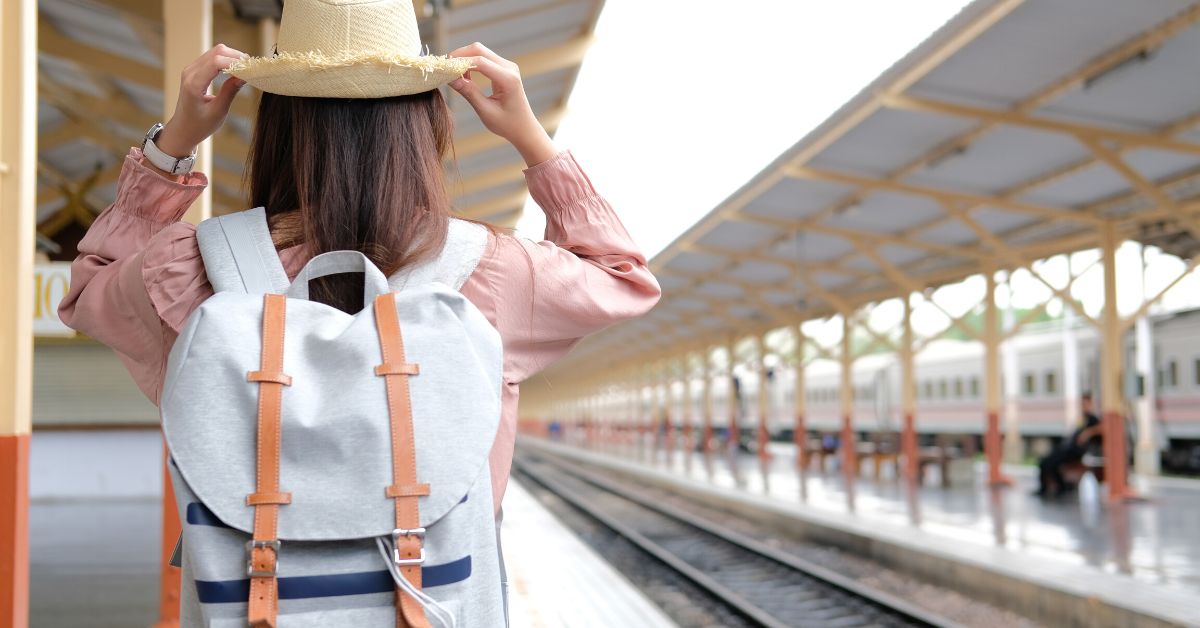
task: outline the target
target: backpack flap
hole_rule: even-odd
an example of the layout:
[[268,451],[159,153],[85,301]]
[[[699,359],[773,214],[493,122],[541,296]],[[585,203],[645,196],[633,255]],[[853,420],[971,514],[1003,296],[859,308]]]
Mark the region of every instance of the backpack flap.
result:
[[[280,507],[278,529],[283,540],[324,540],[368,538],[392,533],[396,508],[384,489],[393,483],[389,420],[384,378],[373,373],[382,358],[372,307],[352,316],[323,304],[288,298],[283,364],[293,383],[283,389],[280,490],[292,493],[292,503]],[[247,373],[259,369],[263,297],[234,292],[220,292],[201,305],[183,329],[171,353],[161,407],[165,435],[173,460],[190,488],[221,522],[248,533],[253,529],[253,507],[246,505],[246,496],[255,491],[258,385],[247,381]],[[441,284],[428,284],[397,293],[396,302],[408,362],[419,364],[420,373],[409,379],[415,438],[418,481],[430,484],[431,494],[420,498],[420,525],[429,526],[466,498],[486,464],[499,423],[502,349],[498,333],[465,297]]]

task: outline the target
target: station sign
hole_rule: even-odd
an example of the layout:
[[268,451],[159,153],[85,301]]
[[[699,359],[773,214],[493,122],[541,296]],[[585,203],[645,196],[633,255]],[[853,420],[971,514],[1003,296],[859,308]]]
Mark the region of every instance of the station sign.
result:
[[68,293],[70,286],[70,262],[51,262],[34,265],[34,302],[33,333],[35,337],[74,337],[76,332],[62,323],[57,314],[59,304]]

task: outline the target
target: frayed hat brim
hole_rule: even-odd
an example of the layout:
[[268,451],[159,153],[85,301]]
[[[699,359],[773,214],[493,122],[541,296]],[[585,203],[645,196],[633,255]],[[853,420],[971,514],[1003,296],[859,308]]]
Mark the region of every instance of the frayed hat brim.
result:
[[347,55],[328,55],[318,52],[282,53],[269,57],[251,57],[234,62],[226,72],[265,92],[288,96],[346,98],[379,98],[414,94],[432,90],[460,77],[470,69],[472,63],[467,59],[427,55],[422,56],[378,53]]

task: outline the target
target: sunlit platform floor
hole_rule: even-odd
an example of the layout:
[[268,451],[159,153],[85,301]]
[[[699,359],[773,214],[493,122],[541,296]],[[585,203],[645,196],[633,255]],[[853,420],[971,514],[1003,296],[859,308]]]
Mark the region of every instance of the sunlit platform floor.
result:
[[[152,626],[158,618],[160,507],[155,500],[36,501],[31,508],[31,625],[36,628],[123,628]],[[511,626],[518,628],[633,626],[653,628],[674,625],[624,578],[587,547],[514,481],[510,484],[504,503],[503,541],[508,572]]]
[[[794,446],[772,443],[770,462],[763,464],[754,454],[723,452],[708,456],[693,452],[655,452],[626,445],[585,448],[580,443],[571,447],[638,470],[668,474],[694,485],[761,498],[816,517],[831,525],[851,526],[868,534],[926,544],[940,551],[1002,563],[1031,575],[1063,583],[1082,591],[1114,594],[1142,592],[1153,597],[1142,601],[1167,607],[1200,625],[1200,480],[1131,476],[1132,485],[1144,499],[1125,503],[1109,503],[1103,486],[1087,475],[1078,489],[1059,498],[1044,499],[1031,494],[1036,487],[1035,468],[1014,466],[1004,468],[1015,484],[996,491],[985,486],[986,468],[982,462],[967,465],[965,481],[943,488],[935,468],[919,487],[897,479],[891,466],[885,464],[877,481],[868,460],[855,482],[849,484],[831,456],[824,471],[814,468],[802,475],[797,472]],[[532,445],[546,441],[522,439]]]

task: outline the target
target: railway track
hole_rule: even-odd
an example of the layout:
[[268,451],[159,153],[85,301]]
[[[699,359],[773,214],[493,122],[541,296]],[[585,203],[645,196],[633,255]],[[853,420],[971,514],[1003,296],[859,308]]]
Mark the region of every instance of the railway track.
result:
[[957,626],[958,624],[890,595],[715,523],[666,505],[629,487],[565,461],[541,454],[515,460],[518,472],[595,521],[685,579],[750,625],[777,627],[810,626],[847,628],[861,626]]

